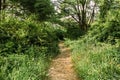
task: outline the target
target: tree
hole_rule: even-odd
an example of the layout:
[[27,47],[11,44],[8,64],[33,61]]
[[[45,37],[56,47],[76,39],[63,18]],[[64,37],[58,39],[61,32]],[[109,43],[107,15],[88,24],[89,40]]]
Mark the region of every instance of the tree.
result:
[[6,0],[0,0],[0,10],[5,9],[6,5]]
[[1,10],[4,10],[6,7],[6,0],[0,0],[0,16],[1,14],[0,19],[1,20],[5,18],[5,13],[3,13],[3,15]]
[[96,4],[95,0],[64,0],[61,4],[62,11],[67,14],[67,15],[72,17],[79,25],[80,29],[84,31],[88,31],[86,30],[88,29],[90,24],[93,22],[97,8],[97,4]]
[[107,16],[107,12],[112,8],[110,7],[114,4],[112,3],[116,0],[101,0],[100,3],[100,19],[103,21],[105,21],[105,17]]
[[50,17],[52,13],[53,15],[54,11],[54,7],[51,2],[50,0],[36,0],[36,2],[34,6],[35,8],[35,12],[39,14],[37,15],[41,18],[40,19],[44,20]]
[[11,1],[19,3],[17,2],[19,2],[22,7],[23,5],[23,8],[31,13],[34,13],[38,15],[40,21],[41,20],[45,20],[49,18],[54,11],[54,8],[50,0],[11,0]]
[[6,0],[3,0],[3,9],[7,8],[6,7]]
[[0,11],[2,8],[2,0],[0,0]]

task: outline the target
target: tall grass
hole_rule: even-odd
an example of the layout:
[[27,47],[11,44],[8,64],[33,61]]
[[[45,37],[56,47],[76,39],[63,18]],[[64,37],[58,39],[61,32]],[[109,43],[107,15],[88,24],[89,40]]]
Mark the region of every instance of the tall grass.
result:
[[5,58],[1,57],[0,60],[1,60],[0,63],[0,67],[1,65],[0,70],[0,80],[43,80],[47,79],[47,74],[46,76],[48,67],[48,62],[45,61],[44,57],[40,56],[38,60],[30,59],[29,59],[27,55],[10,55],[7,57],[3,57]]
[[72,50],[72,59],[75,65],[74,64],[75,69],[78,74],[78,77],[80,77],[80,80],[82,79],[83,80],[119,80],[120,78],[120,54],[119,47],[113,46],[109,45],[111,44],[100,43],[84,42],[82,40],[78,40],[74,41],[67,40],[66,43],[66,44],[70,46]]

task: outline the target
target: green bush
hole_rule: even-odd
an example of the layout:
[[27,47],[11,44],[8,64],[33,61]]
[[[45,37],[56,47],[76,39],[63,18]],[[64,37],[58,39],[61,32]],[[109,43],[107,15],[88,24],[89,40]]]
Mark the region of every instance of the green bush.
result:
[[81,30],[80,29],[78,25],[75,24],[77,23],[71,22],[67,22],[68,25],[66,25],[66,31],[67,29],[66,34],[66,38],[73,39],[71,40],[77,39],[81,36],[85,34],[85,32]]
[[47,72],[49,65],[50,59],[58,54],[59,50],[58,49],[58,37],[56,32],[57,28],[56,30],[50,23],[40,22],[36,22],[30,19],[20,20],[13,18],[8,18],[1,22],[0,27],[0,80],[39,80],[45,80],[49,77],[47,77]]
[[102,20],[97,21],[92,24],[90,29],[87,35],[87,37],[92,38],[94,40],[96,40],[102,42],[107,42],[112,44],[116,44],[116,39],[120,39],[120,35],[119,37],[120,33],[120,22],[119,15],[120,17],[119,13],[120,15],[120,11],[115,10],[111,10],[110,12],[109,10],[109,13],[105,19],[107,20],[104,22],[100,21]]
[[21,21],[14,19],[12,20],[3,21],[1,25],[0,26],[0,34],[1,32],[0,41],[1,45],[0,50],[0,52],[5,53],[3,52],[7,53],[6,52],[8,53],[3,55],[5,55],[15,53],[22,53],[20,52],[24,53],[28,48],[29,50],[29,47],[35,45],[40,47],[44,46],[42,47],[52,47],[52,45],[51,44],[58,41],[58,38],[55,32],[55,29],[51,26],[48,25],[44,23],[40,23],[40,24],[36,22],[30,21]]

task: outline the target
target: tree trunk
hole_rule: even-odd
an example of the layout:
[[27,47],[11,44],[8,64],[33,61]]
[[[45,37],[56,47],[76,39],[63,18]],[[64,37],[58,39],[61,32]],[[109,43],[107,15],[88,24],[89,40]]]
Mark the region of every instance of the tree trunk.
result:
[[2,10],[2,0],[0,0],[0,10]]
[[85,5],[81,6],[83,7],[82,14],[82,25],[81,26],[83,31],[87,31],[87,27],[86,18],[86,14]]
[[3,0],[3,9],[7,8],[6,7],[6,0]]

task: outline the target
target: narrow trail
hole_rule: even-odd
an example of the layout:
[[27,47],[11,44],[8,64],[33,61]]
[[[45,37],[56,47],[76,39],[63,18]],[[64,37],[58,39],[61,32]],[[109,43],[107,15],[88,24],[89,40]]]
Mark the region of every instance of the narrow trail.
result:
[[78,79],[74,71],[71,59],[70,53],[70,49],[66,47],[65,46],[63,42],[60,42],[59,45],[60,50],[61,54],[56,57],[52,62],[51,66],[49,70],[49,74],[50,80],[78,80]]

